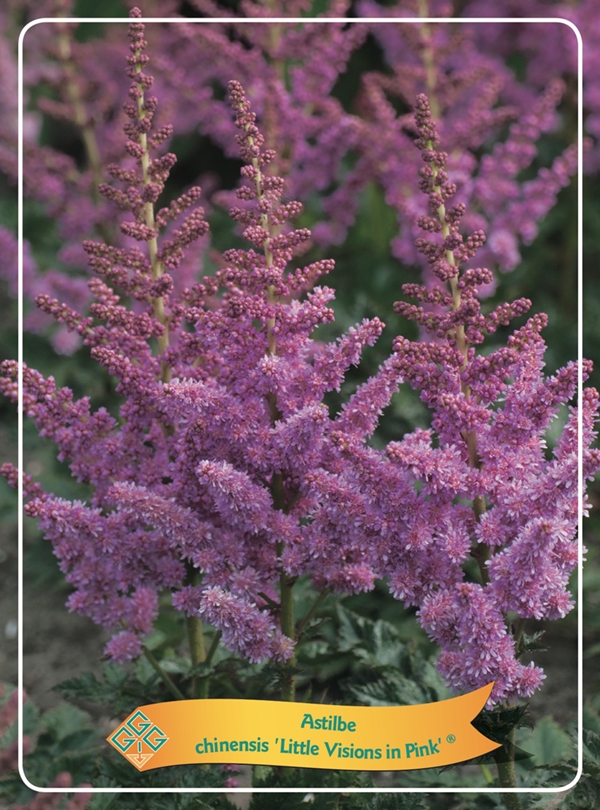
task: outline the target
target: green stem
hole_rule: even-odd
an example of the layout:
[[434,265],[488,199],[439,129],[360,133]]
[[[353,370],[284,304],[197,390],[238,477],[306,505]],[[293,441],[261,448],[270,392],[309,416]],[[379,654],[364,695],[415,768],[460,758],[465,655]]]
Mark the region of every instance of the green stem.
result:
[[211,663],[217,648],[222,635],[221,631],[215,631],[211,644],[206,655],[205,662],[204,662],[207,666]]
[[293,600],[292,597],[293,582],[288,575],[283,572],[280,575],[281,597],[281,614],[280,624],[282,632],[290,638],[294,638]]
[[[499,778],[500,785],[505,788],[517,788],[515,769],[514,757],[515,747],[515,736],[516,730],[512,729],[507,742],[503,748],[497,750],[499,753],[495,755]],[[522,804],[518,794],[514,793],[507,794],[503,794],[503,800],[506,810],[522,810]],[[506,760],[501,756],[508,750],[510,753],[510,759]]]
[[480,768],[488,785],[491,785],[494,780],[492,773],[489,767],[485,764],[480,764]]
[[[163,325],[165,331],[157,339],[159,352],[164,353],[169,345],[169,320],[166,314],[163,296],[151,299],[154,316],[159,323]],[[142,184],[147,187],[152,181],[150,174],[151,159],[150,158],[148,138],[146,132],[141,132],[139,136],[139,144],[141,148],[141,155],[140,162],[142,173]],[[147,241],[152,276],[153,280],[157,280],[163,275],[164,269],[161,261],[158,256],[158,239],[156,235]],[[154,205],[151,201],[146,201],[143,207],[145,225],[153,231],[156,227]],[[145,100],[143,85],[137,84],[140,92],[137,102],[138,121],[142,121],[146,116],[144,108]],[[172,374],[172,368],[166,363],[161,360],[161,382],[166,383],[170,382]],[[142,64],[137,64],[136,73],[142,73]],[[137,60],[141,54],[137,50],[135,54]]]
[[[200,699],[208,699],[210,686],[210,678],[208,674],[198,679],[198,684],[196,688],[196,697]],[[214,635],[210,647],[203,662],[207,668],[210,664],[217,648],[222,634],[220,631],[216,631]]]
[[306,626],[310,620],[313,616],[316,610],[325,597],[328,591],[324,589],[318,595],[315,601],[307,613],[304,617],[300,622],[296,630],[296,639],[300,638]]
[[[294,580],[289,577],[283,570],[280,574],[280,627],[283,634],[292,639],[295,638],[293,604],[293,588]],[[281,691],[281,699],[287,701],[293,702],[295,699],[295,679],[292,668],[295,666],[295,656],[289,660],[290,673],[285,676]]]
[[178,689],[169,676],[161,666],[149,649],[143,646],[143,653],[149,662],[158,674],[166,686],[176,699],[182,700],[186,699],[182,692]]
[[[201,619],[196,616],[188,616],[186,619],[186,624],[192,667],[204,662],[206,658],[203,629]],[[191,697],[195,698],[199,696],[197,693],[198,680],[198,676],[193,676],[191,686]]]
[[515,648],[517,652],[517,656],[523,652],[520,649],[521,640],[525,629],[526,619],[521,616],[516,622],[514,628],[514,632],[513,636],[514,640]]
[[268,604],[270,608],[278,612],[280,607],[279,603],[272,599],[265,593],[261,591],[262,592],[258,592],[258,596],[262,599]]

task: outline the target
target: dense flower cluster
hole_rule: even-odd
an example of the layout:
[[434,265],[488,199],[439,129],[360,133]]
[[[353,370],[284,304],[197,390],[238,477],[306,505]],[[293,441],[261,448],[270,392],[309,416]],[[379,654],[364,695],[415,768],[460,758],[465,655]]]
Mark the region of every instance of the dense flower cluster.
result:
[[[308,575],[319,590],[354,593],[370,589],[382,577],[396,598],[417,609],[420,623],[441,649],[439,668],[453,688],[470,689],[495,680],[491,703],[530,696],[542,682],[542,670],[520,662],[519,622],[528,618],[551,619],[563,617],[572,605],[566,585],[577,560],[577,410],[575,405],[550,458],[543,439],[552,419],[576,397],[578,367],[572,362],[548,379],[543,373],[545,315],[536,314],[487,355],[476,350],[486,337],[530,310],[523,298],[486,312],[480,302],[494,275],[476,264],[482,255],[501,257],[505,270],[517,263],[519,238],[527,241],[574,167],[571,149],[524,184],[518,176],[531,163],[539,134],[551,128],[563,86],[553,82],[525,115],[503,104],[492,61],[477,55],[470,40],[427,29],[390,28],[383,48],[397,68],[392,75],[366,76],[361,120],[321,93],[332,87],[365,31],[362,26],[312,25],[292,29],[251,27],[244,46],[224,28],[167,29],[161,81],[192,95],[173,117],[186,127],[193,106],[215,140],[235,139],[244,168],[229,211],[249,247],[224,251],[214,275],[190,278],[208,237],[200,187],[192,185],[167,206],[159,207],[176,157],[164,149],[174,130],[159,119],[139,9],[130,13],[125,158],[107,165],[111,183],[99,182],[98,213],[110,204],[124,212],[118,228],[92,229],[82,244],[93,274],[75,301],[49,288],[36,290],[38,310],[53,316],[116,380],[121,403],[117,416],[25,366],[23,407],[42,435],[53,439],[75,478],[94,490],[90,503],[59,499],[25,476],[28,514],[37,518],[72,587],[68,605],[114,632],[105,652],[118,663],[138,656],[159,612],[159,595],[170,592],[173,606],[193,622],[201,618],[217,628],[226,647],[250,661],[292,659],[297,638],[292,610],[294,583]],[[298,263],[311,238],[310,230],[289,225],[303,207],[283,193],[324,189],[337,178],[346,149],[357,150],[356,166],[333,193],[339,235],[354,215],[348,196],[376,177],[400,215],[399,256],[417,252],[427,267],[426,284],[406,284],[396,311],[431,335],[431,342],[396,337],[393,353],[334,415],[325,404],[327,393],[340,390],[347,371],[384,330],[378,317],[363,320],[330,345],[314,339],[315,329],[333,320],[332,289],[314,284],[334,267],[332,260]],[[414,387],[432,413],[431,424],[377,450],[370,439],[400,382]],[[228,120],[221,102],[192,86],[192,58],[185,69],[172,57],[179,48],[195,53],[196,38],[224,45],[210,61],[202,48],[198,57],[210,82],[221,82],[234,66],[256,94],[264,126],[259,129],[240,80],[228,80]],[[418,94],[414,123],[396,114],[387,94],[406,96],[428,79],[434,51],[440,55],[440,74],[432,95],[441,114],[460,97],[460,115],[443,117],[451,155],[441,151],[428,97]],[[590,449],[599,396],[589,388],[578,403],[583,412],[584,476],[589,479],[600,466],[599,452]],[[475,154],[495,128],[512,120],[508,138],[477,164]],[[3,363],[2,392],[17,400],[17,363]],[[396,55],[405,37],[422,63],[404,71]],[[291,93],[278,71],[283,53],[303,66],[291,69]],[[330,66],[325,76],[301,58],[311,48]],[[472,69],[463,76],[456,60],[468,53]],[[217,12],[216,3],[195,0],[201,11]],[[427,197],[427,211],[413,189],[418,184]],[[3,474],[14,484],[18,473],[6,465]],[[345,2],[329,11],[344,14]]]
[[[201,209],[192,210],[170,239],[160,238],[161,227],[198,199],[194,188],[156,215],[153,208],[175,159],[172,154],[150,157],[166,135],[164,128],[154,133],[155,98],[145,95],[153,80],[143,71],[147,61],[142,23],[130,24],[129,93],[126,147],[137,168],[109,167],[110,174],[123,188],[102,184],[101,192],[134,217],[121,222],[121,231],[146,248],[123,249],[89,241],[84,244],[96,277],[89,282],[95,300],[87,317],[49,296],[38,297],[38,306],[81,335],[93,357],[118,379],[117,391],[125,398],[118,421],[104,409],[92,412],[88,398],[74,402],[72,393],[28,368],[24,370],[25,409],[43,435],[53,438],[75,476],[96,488],[91,506],[49,496],[33,497],[26,510],[38,519],[74,589],[68,605],[110,628],[121,629],[108,644],[107,653],[117,662],[139,655],[142,636],[148,633],[158,610],[157,595],[164,588],[174,591],[173,604],[188,614],[201,615],[222,631],[224,643],[250,660],[289,658],[293,653],[293,628],[284,634],[276,622],[293,579],[307,565],[319,566],[318,554],[306,551],[301,522],[307,517],[309,472],[324,463],[324,434],[328,420],[322,394],[340,387],[344,372],[381,333],[380,320],[363,321],[332,346],[317,345],[309,337],[318,325],[332,320],[332,290],[312,284],[334,265],[328,259],[288,271],[292,256],[311,236],[306,229],[289,230],[285,222],[300,212],[300,203],[282,201],[283,180],[266,170],[276,154],[265,146],[240,84],[229,83],[246,183],[238,190],[239,206],[230,210],[252,248],[226,251],[219,274],[193,285],[177,299],[168,269],[176,268],[183,249],[206,231]],[[16,363],[5,363],[4,391],[15,397]],[[114,290],[115,286],[146,307],[127,310]],[[219,286],[224,289],[218,307],[213,299]],[[347,575],[338,559],[335,576]],[[296,294],[312,287],[303,301]]]
[[[545,432],[561,406],[574,399],[577,382],[577,364],[571,363],[547,379],[543,374],[545,344],[540,334],[548,318],[536,314],[511,336],[506,345],[483,356],[474,350],[484,337],[527,311],[531,304],[525,298],[501,306],[484,316],[476,290],[492,276],[486,269],[461,269],[486,237],[478,231],[463,239],[458,228],[465,208],[451,204],[456,188],[446,173],[447,154],[436,149],[438,138],[426,96],[418,96],[416,108],[417,144],[425,164],[421,171],[421,189],[428,195],[428,215],[420,218],[421,227],[432,236],[418,240],[417,247],[426,257],[438,282],[427,287],[405,285],[404,294],[417,298],[424,306],[398,302],[397,310],[433,335],[433,342],[412,342],[400,336],[395,341],[394,367],[432,410],[432,430],[418,430],[380,452],[343,433],[331,434],[349,468],[316,482],[329,519],[329,532],[355,532],[369,559],[373,576],[386,577],[392,593],[406,604],[417,606],[419,621],[442,650],[437,666],[452,686],[468,690],[495,679],[491,703],[531,695],[544,677],[540,668],[519,663],[518,639],[511,633],[505,619],[554,619],[564,616],[573,605],[567,589],[568,579],[577,562],[577,411],[574,407],[551,459],[545,457]],[[598,451],[588,449],[598,405],[598,392],[589,388],[582,398],[584,433],[584,476],[592,477],[600,462]],[[478,561],[479,582],[468,582],[463,566],[470,558]],[[584,362],[584,380],[592,368]],[[362,519],[353,522],[352,511]]]

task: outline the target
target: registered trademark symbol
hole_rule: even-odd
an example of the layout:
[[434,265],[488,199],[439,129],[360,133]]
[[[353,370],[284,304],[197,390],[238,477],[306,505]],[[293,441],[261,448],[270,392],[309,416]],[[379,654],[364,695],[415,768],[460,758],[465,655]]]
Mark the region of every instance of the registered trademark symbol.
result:
[[448,743],[453,743],[457,740],[456,739],[455,735],[451,734],[450,734],[448,735],[447,735],[446,739]]

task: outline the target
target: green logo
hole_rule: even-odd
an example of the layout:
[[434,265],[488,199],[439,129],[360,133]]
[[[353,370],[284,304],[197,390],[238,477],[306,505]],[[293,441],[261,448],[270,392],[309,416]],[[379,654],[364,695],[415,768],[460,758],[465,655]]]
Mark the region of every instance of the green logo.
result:
[[[151,757],[170,739],[138,709],[131,717],[116,730],[110,738],[110,742],[140,770],[141,770]],[[135,746],[135,751],[131,749]]]

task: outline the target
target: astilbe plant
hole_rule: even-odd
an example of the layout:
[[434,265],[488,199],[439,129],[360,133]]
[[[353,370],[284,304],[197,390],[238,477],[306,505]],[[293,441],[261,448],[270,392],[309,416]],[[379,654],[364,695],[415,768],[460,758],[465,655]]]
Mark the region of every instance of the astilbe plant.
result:
[[[464,238],[459,231],[465,207],[452,201],[457,191],[446,170],[448,155],[437,148],[439,141],[427,96],[419,95],[416,104],[417,145],[424,163],[419,184],[428,197],[428,213],[418,220],[424,234],[415,244],[429,262],[435,282],[428,285],[405,284],[402,292],[419,303],[397,302],[396,311],[419,325],[430,340],[412,341],[400,336],[394,341],[394,353],[373,378],[360,387],[335,421],[327,438],[337,449],[341,469],[316,470],[311,479],[319,506],[314,519],[322,536],[333,538],[339,533],[362,551],[363,569],[388,582],[391,593],[406,606],[416,607],[418,621],[441,650],[436,665],[450,687],[464,692],[495,682],[487,706],[498,713],[533,695],[546,675],[530,659],[533,648],[525,632],[527,619],[550,620],[564,617],[575,604],[567,587],[578,560],[578,424],[581,417],[584,479],[592,479],[600,467],[600,451],[593,449],[599,397],[595,388],[584,389],[577,404],[578,363],[571,362],[548,378],[543,374],[545,346],[541,333],[548,317],[537,313],[509,337],[506,344],[483,355],[477,350],[487,337],[528,311],[532,303],[524,297],[483,314],[477,289],[493,280],[489,269],[467,267],[486,238],[479,230]],[[419,429],[379,451],[366,442],[395,389],[396,374],[418,392],[432,413],[431,429]],[[514,726],[496,754],[501,785],[514,788]],[[565,405],[571,412],[550,455],[546,443],[547,429]],[[591,373],[591,363],[584,360],[581,375],[584,381]],[[507,808],[521,807],[509,797]]]
[[[108,167],[114,184],[100,184],[99,192],[127,213],[119,228],[126,240],[117,246],[91,240],[83,243],[94,275],[88,284],[95,302],[83,313],[45,294],[36,304],[82,338],[92,357],[115,377],[121,401],[118,418],[25,365],[23,369],[23,407],[41,435],[53,439],[75,478],[91,487],[90,503],[57,498],[25,475],[26,513],[37,518],[73,590],[67,605],[114,632],[105,653],[119,664],[140,655],[157,616],[163,592],[186,618],[192,665],[210,659],[218,642],[249,662],[272,660],[282,665],[282,698],[294,699],[295,648],[302,626],[294,615],[294,588],[299,576],[309,576],[318,592],[355,593],[372,589],[376,578],[386,579],[395,598],[418,609],[418,621],[442,650],[437,665],[451,687],[461,692],[495,681],[490,707],[530,697],[544,678],[540,667],[521,663],[525,620],[560,618],[572,607],[567,581],[577,562],[577,411],[574,407],[550,458],[543,439],[551,419],[576,395],[577,365],[573,362],[548,379],[543,376],[543,315],[535,315],[488,355],[475,351],[485,337],[529,310],[524,298],[484,314],[477,293],[492,282],[491,271],[469,266],[486,239],[481,229],[464,239],[459,232],[466,206],[452,202],[457,187],[450,182],[426,96],[417,96],[417,145],[425,162],[419,184],[428,197],[428,213],[420,217],[417,247],[430,265],[433,283],[405,285],[404,293],[419,304],[398,303],[397,311],[433,335],[430,342],[396,338],[393,354],[333,417],[323,398],[341,387],[346,372],[384,329],[379,318],[362,321],[331,345],[314,340],[314,329],[333,320],[332,290],[313,284],[334,265],[326,259],[296,269],[292,259],[306,247],[311,233],[287,225],[302,210],[299,202],[283,202],[284,182],[273,169],[277,154],[266,147],[240,82],[228,82],[244,176],[232,214],[250,248],[225,251],[220,269],[178,293],[173,278],[185,255],[208,231],[194,186],[166,207],[157,207],[176,156],[160,151],[173,129],[154,125],[157,100],[151,96],[143,24],[131,12],[126,162]],[[430,430],[417,430],[379,451],[368,442],[400,381],[418,390],[433,416]],[[600,467],[599,453],[591,449],[598,396],[589,388],[582,395],[585,478]],[[5,361],[2,391],[16,401],[18,364]],[[208,679],[192,680],[192,696],[208,695]],[[215,628],[211,650],[206,650],[203,621]],[[18,471],[5,464],[3,474],[16,485]]]
[[[576,395],[578,365],[574,361],[547,379],[543,374],[545,344],[540,334],[548,318],[537,313],[509,337],[507,344],[484,355],[475,350],[487,336],[529,310],[532,302],[521,298],[483,315],[477,289],[491,280],[490,270],[463,268],[486,239],[480,230],[464,239],[459,230],[465,206],[451,203],[456,191],[445,169],[447,154],[437,150],[438,138],[426,95],[417,97],[416,120],[419,136],[416,142],[425,165],[421,170],[421,188],[428,196],[428,213],[419,219],[425,234],[416,244],[427,259],[438,282],[427,287],[408,283],[402,291],[420,303],[397,302],[396,310],[431,334],[431,342],[396,338],[393,357],[380,371],[379,391],[374,378],[355,394],[361,405],[342,415],[343,430],[330,434],[343,459],[353,460],[353,470],[336,475],[339,492],[353,492],[362,515],[358,530],[369,548],[375,575],[387,578],[393,595],[417,608],[420,623],[443,650],[437,664],[451,686],[465,691],[496,681],[488,705],[530,696],[539,686],[544,673],[537,666],[520,664],[522,626],[525,619],[555,619],[565,615],[573,604],[566,585],[577,562],[577,410],[574,406],[550,459],[546,457],[546,432],[551,421]],[[432,429],[419,429],[377,452],[361,441],[374,427],[364,416],[385,405],[390,392],[383,383],[392,365],[432,411]],[[598,407],[598,392],[588,387],[579,406],[583,409],[584,477],[592,478],[600,463],[599,451],[588,449],[595,435],[593,427]],[[464,570],[468,559],[476,561],[479,573],[475,582]],[[591,363],[583,361],[583,379],[590,375]],[[333,521],[334,501],[326,507]]]
[[[143,71],[147,60],[141,22],[130,25],[130,94],[127,151],[136,160],[136,168],[110,167],[110,174],[123,188],[102,184],[100,192],[134,216],[121,223],[121,231],[146,247],[121,249],[88,240],[84,245],[96,275],[89,283],[96,300],[86,316],[45,295],[37,298],[38,306],[81,335],[93,358],[118,379],[117,391],[124,399],[117,421],[104,407],[92,412],[88,398],[75,401],[71,392],[29,368],[24,369],[24,407],[42,434],[58,443],[60,460],[68,460],[73,476],[94,488],[91,503],[71,502],[40,492],[38,485],[27,481],[28,513],[38,518],[73,589],[68,605],[115,632],[105,652],[119,663],[137,656],[158,612],[158,595],[164,588],[173,592],[173,604],[187,615],[193,663],[200,663],[205,655],[200,616],[222,632],[224,644],[250,661],[291,659],[294,649],[292,589],[295,577],[330,560],[324,580],[348,581],[346,591],[364,587],[360,569],[339,562],[342,540],[332,549],[306,545],[303,522],[309,516],[308,475],[325,461],[324,435],[329,417],[322,400],[325,392],[340,387],[344,372],[381,333],[380,320],[364,321],[331,347],[313,343],[310,337],[316,326],[333,319],[330,288],[314,287],[301,302],[296,296],[334,266],[328,259],[288,272],[293,252],[310,238],[307,229],[287,230],[284,223],[301,210],[298,202],[282,202],[283,180],[265,171],[275,154],[264,147],[240,84],[229,84],[247,185],[239,189],[240,206],[231,211],[253,248],[225,252],[223,269],[174,298],[172,277],[184,250],[207,229],[200,209],[191,210],[170,240],[158,238],[163,226],[195,203],[200,190],[192,188],[168,207],[155,212],[155,205],[175,157],[151,155],[171,130],[152,131],[156,99],[146,96],[153,79]],[[16,398],[17,364],[5,363],[4,391]],[[129,309],[120,302],[117,287],[139,306]],[[291,680],[283,695],[294,694]]]

